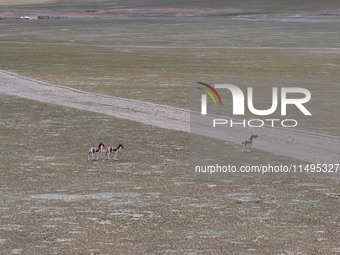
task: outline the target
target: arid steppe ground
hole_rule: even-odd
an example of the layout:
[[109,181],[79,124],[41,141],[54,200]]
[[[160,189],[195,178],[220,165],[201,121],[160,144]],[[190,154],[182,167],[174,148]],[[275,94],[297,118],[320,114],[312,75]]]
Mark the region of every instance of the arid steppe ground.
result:
[[[166,118],[165,109],[187,113],[190,107],[190,86],[196,81],[217,79],[236,82],[245,88],[251,80],[257,92],[266,94],[268,86],[274,81],[283,84],[288,83],[308,88],[313,96],[308,107],[313,114],[312,118],[303,118],[298,111],[292,111],[291,118],[301,119],[296,133],[319,139],[320,144],[313,144],[307,139],[297,144],[301,150],[291,157],[284,152],[274,153],[266,145],[270,142],[263,137],[256,141],[252,153],[242,153],[240,141],[213,140],[208,137],[198,137],[209,153],[225,149],[227,163],[236,165],[283,164],[306,164],[312,162],[306,159],[301,143],[305,143],[307,152],[320,150],[319,156],[337,158],[340,118],[337,111],[339,91],[339,11],[336,2],[305,1],[299,6],[290,6],[283,0],[277,6],[265,0],[262,7],[246,1],[231,1],[229,6],[217,0],[208,4],[198,1],[192,4],[156,1],[134,2],[124,1],[112,3],[108,1],[67,4],[48,2],[21,1],[24,5],[10,6],[1,0],[0,16],[41,15],[45,14],[69,17],[62,20],[0,20],[0,117],[1,154],[0,164],[0,254],[336,254],[340,253],[339,181],[336,175],[317,177],[313,174],[282,176],[277,175],[258,178],[193,175],[190,166],[190,133],[185,119],[180,119],[186,128],[179,130],[170,125],[175,118]],[[118,154],[118,160],[87,160],[87,150],[100,142],[113,147],[123,142],[125,149]],[[52,93],[61,86],[86,95],[105,99],[91,108],[91,102],[86,102],[86,108],[79,107],[83,101],[60,93]],[[27,86],[26,81],[50,86],[50,91],[45,93],[41,88],[36,94]],[[145,104],[151,107],[147,112],[155,115],[152,123],[142,119]],[[294,141],[281,138],[272,147],[294,146]],[[268,107],[268,101],[256,95],[255,101],[259,107]],[[140,108],[131,108],[129,116],[125,111],[127,102],[135,102]],[[9,83],[5,73],[20,79]],[[264,132],[265,137],[273,139],[271,132]],[[48,96],[52,101],[38,100]],[[115,106],[110,102],[122,102]]]

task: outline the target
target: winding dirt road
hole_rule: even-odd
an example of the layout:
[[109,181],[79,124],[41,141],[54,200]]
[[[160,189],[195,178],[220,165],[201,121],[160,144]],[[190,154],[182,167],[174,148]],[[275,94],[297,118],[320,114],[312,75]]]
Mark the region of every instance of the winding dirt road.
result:
[[[203,121],[193,113],[191,119],[189,110],[182,109],[140,101],[120,98],[87,92],[66,87],[52,85],[28,78],[9,72],[0,70],[0,93],[16,96],[42,102],[95,112],[159,127],[179,131],[188,132],[239,144],[242,141],[249,136],[250,130],[244,127],[228,129],[228,133],[222,126],[211,131],[212,116],[207,116]],[[289,129],[264,127],[256,130],[257,134],[261,137],[261,142],[256,143],[256,148],[276,154],[288,156],[308,162],[319,163],[340,163],[340,141],[339,137],[325,135]]]

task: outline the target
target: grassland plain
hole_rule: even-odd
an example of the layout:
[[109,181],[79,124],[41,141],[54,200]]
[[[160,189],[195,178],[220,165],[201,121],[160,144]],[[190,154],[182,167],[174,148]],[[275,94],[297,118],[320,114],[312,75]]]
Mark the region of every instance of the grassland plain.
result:
[[[1,95],[1,139],[4,150],[1,159],[1,254],[189,254],[193,253],[214,254],[278,254],[282,253],[331,254],[338,251],[338,179],[271,178],[259,179],[240,178],[228,180],[207,179],[203,178],[193,179],[188,170],[188,134],[112,118],[104,115],[36,102],[16,97]],[[114,141],[123,141],[126,148],[119,156],[119,161],[87,161],[87,150],[93,140]],[[235,161],[242,160],[237,146],[229,145],[229,150]],[[268,154],[258,150],[251,157],[259,162]],[[270,156],[279,161],[292,161],[288,157]]]
[[[189,133],[162,129],[100,114],[47,104],[1,94],[0,98],[2,151],[0,160],[1,174],[0,201],[1,205],[0,254],[334,254],[339,253],[339,180],[330,178],[316,179],[309,178],[221,179],[193,178],[189,171]],[[263,20],[266,16],[240,15],[236,20],[223,17],[192,17],[188,18],[125,16],[118,19],[84,19],[36,21],[0,21],[0,68],[53,84],[66,86],[92,92],[185,108],[189,107],[189,83],[196,78],[287,78],[305,80],[303,85],[321,95],[314,102],[312,107],[318,117],[302,127],[306,130],[339,136],[337,106],[339,89],[335,82],[330,83],[331,89],[309,81],[339,80],[339,40],[337,19],[321,16],[297,19],[294,12],[287,23],[287,16],[275,16],[276,22]],[[87,149],[100,141],[112,143],[122,142],[126,148],[119,156],[119,161],[87,161]],[[300,163],[291,158],[256,150],[245,160],[237,144],[225,144],[232,161],[258,165],[265,158],[275,162]],[[323,124],[330,117],[332,121],[327,127]],[[211,140],[202,138],[208,145]]]

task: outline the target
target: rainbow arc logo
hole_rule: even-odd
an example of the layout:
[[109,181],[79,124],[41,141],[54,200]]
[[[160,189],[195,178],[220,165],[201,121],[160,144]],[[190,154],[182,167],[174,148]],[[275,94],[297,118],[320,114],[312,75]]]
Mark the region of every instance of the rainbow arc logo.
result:
[[222,106],[222,101],[220,96],[216,90],[215,88],[208,84],[201,82],[197,82],[197,83],[202,85],[206,87],[196,87],[201,90],[202,90],[207,94],[202,94],[201,96],[201,100],[202,106],[201,113],[202,115],[206,115],[207,113],[207,106],[206,108],[207,102],[207,96],[208,94],[213,101],[216,106],[217,104],[217,102],[215,96],[216,96],[218,100],[220,105]]

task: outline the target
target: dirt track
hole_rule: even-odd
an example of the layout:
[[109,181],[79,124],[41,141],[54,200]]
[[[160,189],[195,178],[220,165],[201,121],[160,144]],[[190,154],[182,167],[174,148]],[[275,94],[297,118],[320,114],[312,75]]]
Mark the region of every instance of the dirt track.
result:
[[140,122],[146,124],[164,128],[182,131],[189,132],[189,120],[190,116],[187,110],[133,100],[126,99],[91,93],[66,87],[56,86],[44,83],[14,74],[8,72],[0,71],[0,92],[37,101],[53,104],[110,115],[119,118]]
[[[251,130],[242,127],[238,128],[228,129],[227,134],[224,127],[217,128],[212,132],[207,130],[211,129],[212,118],[208,121],[209,116],[204,122],[193,123],[190,127],[190,112],[187,110],[161,105],[91,93],[65,87],[48,84],[42,82],[17,75],[17,74],[4,71],[0,71],[0,93],[21,97],[42,102],[105,114],[119,118],[135,121],[163,128],[199,134],[222,140],[239,144],[243,139],[248,137]],[[340,147],[340,139],[337,137],[289,129],[264,127],[255,130],[262,140],[256,143],[256,148],[276,154],[288,156],[308,162],[319,163],[339,163]],[[201,121],[194,116],[191,121]]]

